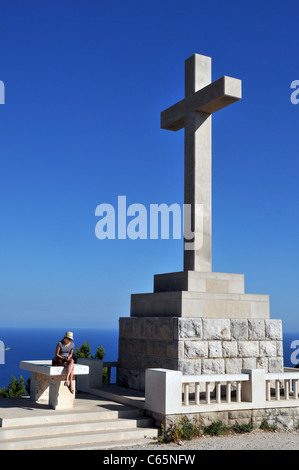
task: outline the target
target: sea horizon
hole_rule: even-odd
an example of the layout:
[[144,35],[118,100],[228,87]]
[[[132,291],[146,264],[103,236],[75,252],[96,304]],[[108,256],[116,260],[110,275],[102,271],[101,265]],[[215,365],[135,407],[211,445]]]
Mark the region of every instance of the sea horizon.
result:
[[[18,380],[21,375],[26,382],[30,375],[30,373],[19,368],[19,362],[22,360],[38,360],[51,359],[54,355],[57,342],[61,340],[66,330],[55,327],[0,327],[0,339],[8,349],[4,351],[4,364],[0,364],[0,388],[7,387],[13,374]],[[89,342],[92,355],[95,355],[97,347],[103,346],[105,350],[105,361],[118,361],[118,344],[119,328],[98,328],[82,327],[73,329],[75,347],[80,348],[81,344]],[[295,367],[299,362],[299,332],[286,332],[283,332],[283,341],[284,367]]]

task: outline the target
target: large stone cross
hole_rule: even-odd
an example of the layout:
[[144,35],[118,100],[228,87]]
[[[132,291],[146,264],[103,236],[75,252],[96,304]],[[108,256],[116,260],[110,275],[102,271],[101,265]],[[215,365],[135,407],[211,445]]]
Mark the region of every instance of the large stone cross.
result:
[[191,230],[194,234],[192,239],[184,239],[184,270],[211,272],[212,268],[211,253],[211,240],[212,236],[211,225],[211,114],[240,99],[241,99],[241,81],[230,77],[224,76],[211,84],[211,57],[195,54],[185,61],[185,98],[161,113],[161,128],[174,131],[185,128],[185,161],[184,204],[191,208]]

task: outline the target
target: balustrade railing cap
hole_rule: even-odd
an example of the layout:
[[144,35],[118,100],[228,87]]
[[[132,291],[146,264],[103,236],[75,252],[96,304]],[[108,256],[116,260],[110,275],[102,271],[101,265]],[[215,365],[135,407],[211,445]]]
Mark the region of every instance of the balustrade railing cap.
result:
[[182,383],[186,383],[207,382],[225,382],[242,381],[246,381],[250,379],[249,374],[205,374],[201,375],[196,375],[198,376],[190,375],[186,375],[182,376]]

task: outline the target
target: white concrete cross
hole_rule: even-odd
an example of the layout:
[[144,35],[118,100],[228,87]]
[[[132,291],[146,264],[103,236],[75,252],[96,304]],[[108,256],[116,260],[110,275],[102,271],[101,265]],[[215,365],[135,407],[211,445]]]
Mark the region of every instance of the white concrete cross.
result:
[[[211,272],[212,268],[211,251],[211,240],[212,236],[211,225],[211,114],[240,99],[241,99],[241,80],[225,76],[211,83],[211,57],[195,54],[185,61],[185,98],[161,113],[161,128],[174,131],[185,128],[185,163],[184,204],[189,204],[191,208],[191,229],[194,234],[194,239],[184,241],[184,270]],[[190,241],[194,243],[192,250],[187,247]],[[203,215],[197,210],[198,206],[203,208]]]

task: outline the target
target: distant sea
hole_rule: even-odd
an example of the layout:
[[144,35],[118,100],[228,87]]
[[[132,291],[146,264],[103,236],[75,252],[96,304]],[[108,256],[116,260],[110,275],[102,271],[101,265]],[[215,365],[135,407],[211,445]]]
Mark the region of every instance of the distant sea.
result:
[[[0,328],[0,339],[9,349],[5,351],[5,364],[0,364],[0,387],[7,387],[13,375],[18,378],[22,375],[26,383],[30,373],[20,369],[18,364],[22,360],[36,360],[51,359],[54,355],[57,342],[61,339],[65,332],[57,328]],[[118,329],[89,329],[81,328],[74,332],[74,340],[75,346],[79,347],[88,340],[90,344],[91,354],[94,355],[98,346],[103,346],[105,350],[105,361],[117,361],[118,357]],[[299,333],[283,333],[284,363],[285,367],[293,367],[297,364],[291,362],[295,359],[299,364]],[[298,341],[298,346],[291,343],[296,340]],[[295,353],[298,349],[298,354]]]
[[[5,350],[4,364],[0,364],[0,388],[5,387],[9,384],[12,375],[18,378],[22,375],[25,381],[30,377],[30,372],[19,369],[19,362],[22,360],[37,360],[52,359],[55,354],[57,342],[61,340],[65,332],[60,328],[0,328],[0,339],[8,350]],[[84,343],[89,342],[92,355],[95,355],[98,346],[103,346],[105,350],[105,354],[104,361],[118,361],[118,329],[97,329],[79,328],[73,330],[74,334],[74,344],[79,348]]]

